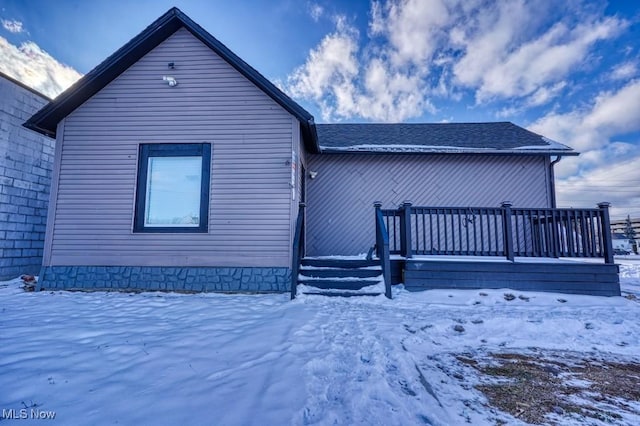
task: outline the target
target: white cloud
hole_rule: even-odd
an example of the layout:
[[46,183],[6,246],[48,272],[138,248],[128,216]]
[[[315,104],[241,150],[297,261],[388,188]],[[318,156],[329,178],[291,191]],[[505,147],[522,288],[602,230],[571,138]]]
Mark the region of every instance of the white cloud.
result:
[[545,104],[555,97],[566,87],[567,83],[565,81],[561,81],[549,86],[543,86],[539,88],[529,96],[526,102],[527,106],[539,106]]
[[[381,38],[386,41],[381,45],[369,44],[363,48],[359,47],[360,33],[343,17],[336,18],[336,30],[324,37],[318,46],[310,51],[306,63],[290,73],[285,87],[293,96],[313,100],[320,106],[323,119],[328,121],[349,118],[356,116],[376,121],[397,122],[423,114],[425,110],[435,112],[433,105],[427,97],[428,89],[425,78],[430,70],[426,63],[431,60],[440,40],[445,39],[444,26],[449,18],[448,8],[439,0],[411,0],[401,1],[396,0],[385,3],[373,2],[369,27],[369,36],[374,39]],[[443,93],[448,90],[442,81],[431,90]]]
[[556,167],[558,199],[562,205],[577,207],[589,207],[600,201],[611,201],[614,207],[613,214],[623,215],[625,210],[640,208],[640,146],[632,143],[616,141],[621,136],[640,132],[640,79],[629,83],[616,91],[599,93],[588,106],[565,113],[551,113],[541,118],[530,126],[531,131],[543,134],[575,148],[582,153],[579,157],[566,157]]
[[354,109],[351,93],[353,89],[353,81],[358,73],[358,64],[356,58],[358,33],[346,24],[343,17],[338,17],[336,31],[324,37],[318,47],[311,51],[305,64],[294,71],[288,78],[288,90],[296,97],[312,98],[320,102],[323,116],[327,118],[332,116],[336,109],[341,111]]
[[476,89],[476,99],[481,103],[496,98],[522,97],[530,95],[550,84],[559,82],[584,61],[590,48],[598,41],[616,36],[626,24],[617,18],[596,19],[569,27],[565,22],[558,22],[541,34],[528,40],[522,40],[530,24],[521,21],[529,18],[533,11],[531,7],[520,2],[506,2],[501,4],[494,10],[490,9],[479,16],[480,28],[471,29],[463,41],[464,56],[454,67],[454,73],[460,84]]
[[[580,0],[560,4],[551,0],[528,1],[522,0],[373,0],[371,7],[366,38],[342,19],[343,27],[325,36],[321,43],[310,51],[307,61],[289,76],[285,89],[299,97],[312,100],[320,106],[324,119],[347,119],[355,117],[383,121],[400,121],[437,110],[433,103],[435,98],[460,99],[461,91],[472,91],[478,104],[508,99],[511,104],[498,114],[502,116],[547,104],[573,88],[570,77],[575,70],[592,66],[594,46],[600,41],[614,39],[628,26],[628,22],[616,17],[603,16],[603,10]],[[345,49],[341,56],[353,73],[340,72],[346,67],[335,65],[335,56],[326,48],[342,39]],[[307,80],[331,69],[336,78],[315,83]],[[629,75],[632,69],[630,65],[613,73],[617,76]]]
[[12,33],[21,33],[25,31],[22,22],[15,20],[3,19],[0,21],[3,27],[3,28]]
[[82,75],[70,66],[60,63],[32,41],[25,42],[18,47],[12,44],[4,38],[0,36],[0,71],[20,81],[30,87],[48,96],[53,98],[77,81]]
[[601,92],[588,107],[571,111],[567,113],[550,113],[542,117],[530,126],[532,130],[570,145],[580,151],[588,151],[601,148],[607,144],[613,136],[640,131],[640,80],[630,82],[615,92]]
[[626,62],[618,65],[611,70],[610,78],[614,80],[626,80],[632,78],[638,74],[638,67],[636,61],[629,61],[631,62]]
[[631,82],[615,93],[608,92],[598,96],[593,111],[584,119],[584,123],[587,127],[603,131],[607,134],[625,133],[631,131],[640,130],[640,80],[636,80]]
[[324,8],[320,5],[316,3],[311,3],[309,6],[309,13],[312,19],[316,22],[318,22],[321,17],[323,16],[324,12]]
[[320,106],[323,119],[327,121],[358,116],[372,120],[392,122],[401,121],[408,117],[420,115],[424,110],[432,108],[424,96],[423,82],[421,76],[400,70],[392,66],[389,61],[377,56],[372,57],[363,63],[359,59],[359,32],[347,22],[346,17],[338,16],[336,20],[336,30],[324,37],[318,46],[310,52],[305,64],[297,68],[288,78],[285,87],[293,96],[315,100]]
[[[445,29],[450,22],[451,16],[445,1],[439,0],[406,0],[404,1],[389,1],[383,6],[376,2],[373,11],[371,29],[372,34],[384,36],[388,43],[384,52],[389,56],[392,64],[397,67],[403,67],[409,65],[415,65],[422,68],[428,69],[428,60],[432,59],[434,53],[446,37]],[[453,6],[453,2],[448,2]]]
[[513,117],[523,112],[523,108],[521,107],[509,106],[502,108],[495,113],[495,116],[500,119],[504,119],[508,118]]
[[558,204],[565,207],[595,207],[598,202],[608,201],[612,204],[610,213],[613,218],[621,218],[635,211],[635,215],[640,214],[640,166],[640,154],[636,154],[615,162],[606,162],[599,167],[582,174],[559,181],[556,185]]

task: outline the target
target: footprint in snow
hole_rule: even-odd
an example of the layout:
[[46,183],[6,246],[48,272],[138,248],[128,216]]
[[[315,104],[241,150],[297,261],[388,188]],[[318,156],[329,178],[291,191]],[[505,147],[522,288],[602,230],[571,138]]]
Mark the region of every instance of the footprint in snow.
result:
[[406,331],[412,334],[415,334],[417,331],[410,326],[406,324],[404,324],[404,327]]

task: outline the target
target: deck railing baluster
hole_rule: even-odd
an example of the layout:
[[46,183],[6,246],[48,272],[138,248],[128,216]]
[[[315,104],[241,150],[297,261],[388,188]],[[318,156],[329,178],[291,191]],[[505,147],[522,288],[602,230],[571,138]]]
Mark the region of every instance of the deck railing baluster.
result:
[[594,227],[594,216],[593,212],[589,211],[589,226],[591,235],[590,244],[590,253],[591,257],[596,257],[597,252],[596,249],[596,238],[597,238]]
[[512,214],[514,226],[514,237],[513,235],[514,241],[514,254],[515,256],[519,256],[520,250],[520,242],[521,244],[520,237],[519,221],[518,219],[521,214],[521,212],[516,209],[512,209]]
[[480,223],[480,234],[481,250],[481,254],[485,254],[484,245],[484,229],[483,219],[485,214],[488,214],[486,210],[484,209],[480,209],[480,215],[479,213]]
[[588,255],[588,232],[587,228],[586,223],[585,211],[580,211],[581,222],[582,242],[582,249],[583,257],[587,257]]
[[[465,211],[464,221],[466,237],[466,244],[465,251],[467,252],[471,252],[470,248],[469,229],[470,226],[473,222],[473,220],[469,219],[469,215]],[[459,220],[462,220],[462,217],[460,217]],[[471,209],[468,210],[471,211]]]

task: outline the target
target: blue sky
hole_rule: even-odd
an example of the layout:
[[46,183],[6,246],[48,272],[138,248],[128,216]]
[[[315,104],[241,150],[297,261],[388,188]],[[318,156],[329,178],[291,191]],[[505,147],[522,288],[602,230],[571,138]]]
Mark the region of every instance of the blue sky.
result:
[[612,201],[614,216],[640,216],[640,4],[634,1],[535,0],[446,0],[314,1],[300,0],[210,1],[58,1],[0,0],[0,70],[53,97],[120,47],[172,6],[177,6],[264,75],[275,82],[315,116],[317,122],[375,122],[510,121],[568,145],[583,153],[579,158],[564,158],[557,166],[558,204],[568,207],[593,206],[599,201]]

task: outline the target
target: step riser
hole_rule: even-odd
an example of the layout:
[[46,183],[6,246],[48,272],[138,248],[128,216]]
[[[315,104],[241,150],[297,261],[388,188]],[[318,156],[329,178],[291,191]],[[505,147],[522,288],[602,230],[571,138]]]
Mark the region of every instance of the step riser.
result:
[[322,267],[335,268],[358,268],[374,266],[380,266],[380,262],[377,260],[349,259],[302,259],[301,265],[306,266]]
[[317,296],[340,297],[371,297],[380,296],[382,293],[341,293],[321,292],[306,292],[305,295]]
[[321,289],[351,290],[359,290],[365,287],[378,284],[380,281],[341,281],[319,280],[300,280],[298,284],[302,284],[310,286]]
[[349,277],[362,278],[377,277],[382,274],[382,270],[364,269],[302,269],[298,272],[306,277],[330,278],[335,277]]

